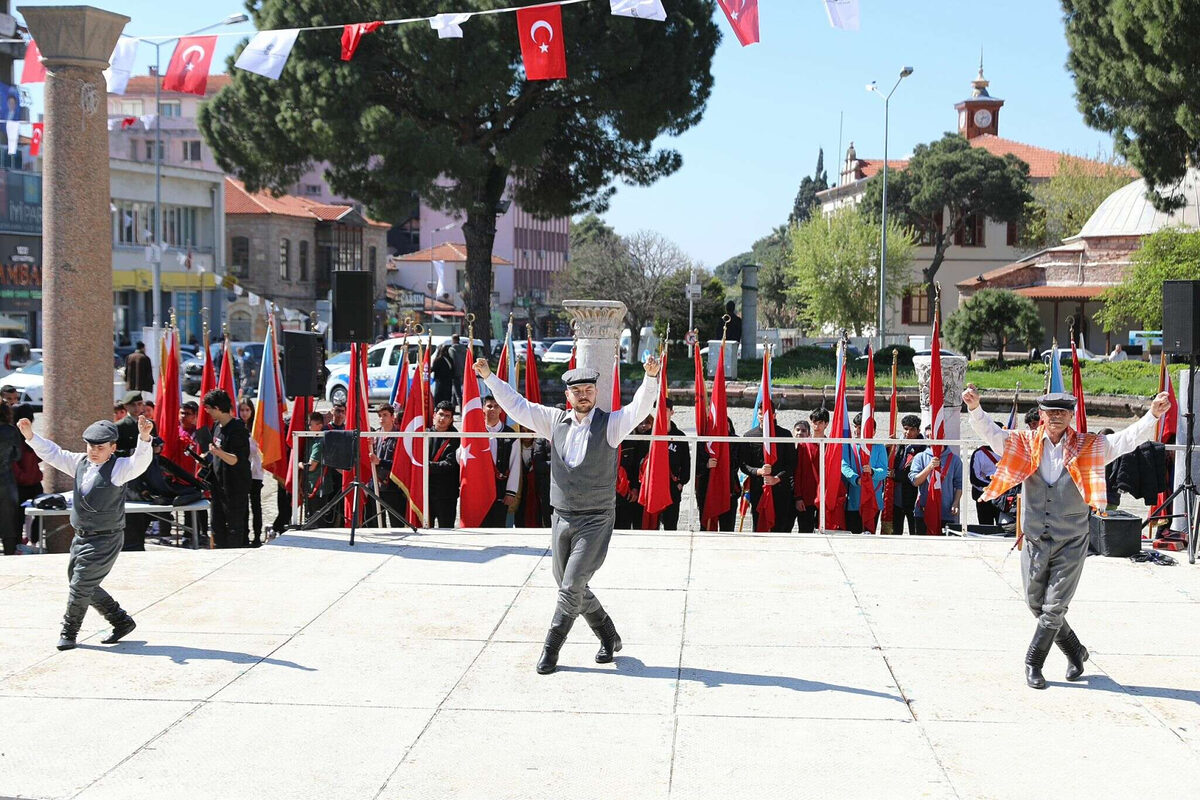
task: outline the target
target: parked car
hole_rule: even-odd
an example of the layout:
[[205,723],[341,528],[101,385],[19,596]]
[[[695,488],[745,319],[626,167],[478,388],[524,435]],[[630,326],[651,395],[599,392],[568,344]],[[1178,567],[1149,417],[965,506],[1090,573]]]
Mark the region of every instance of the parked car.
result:
[[[405,349],[403,338],[386,339],[370,347],[367,354],[368,390],[369,400],[386,401],[391,396],[402,355],[407,355],[410,364],[415,364],[420,348],[415,340],[409,340]],[[348,398],[350,367],[348,355],[346,363],[331,370],[325,385],[325,396],[332,404],[346,403]],[[432,345],[435,349],[442,344],[452,341],[450,336],[432,336]],[[478,355],[483,355],[484,343],[478,338],[473,341],[474,352]],[[422,339],[422,345],[430,340]]]
[[[29,404],[37,410],[41,410],[43,406],[44,361],[39,360],[30,362],[8,374],[0,378],[0,384],[14,386],[20,393],[20,402]],[[113,403],[120,401],[126,390],[125,383],[118,373],[114,369],[113,382]]]
[[[514,342],[514,349],[517,361],[520,363],[525,363],[527,356],[527,349],[526,340],[521,339]],[[532,344],[535,359],[541,360],[545,352],[549,345],[541,340],[534,340]],[[503,341],[497,341],[493,346],[492,352],[491,356],[493,360],[497,360],[503,347]]]
[[[1080,361],[1106,361],[1107,357],[1103,354],[1097,354],[1093,353],[1084,347],[1077,347],[1076,350]],[[1067,347],[1059,349],[1059,358],[1060,364],[1064,363],[1069,365],[1071,362],[1071,352],[1069,344]],[[1047,350],[1043,352],[1041,357],[1044,364],[1049,365],[1051,358],[1051,351]]]
[[544,353],[541,357],[542,363],[569,363],[574,344],[571,340],[554,342]]
[[[257,391],[258,372],[260,367],[264,343],[252,341],[230,341],[230,348],[234,355],[233,370],[234,381],[240,394],[246,396],[254,396]],[[197,355],[182,361],[182,389],[187,394],[198,395],[202,379],[203,359]],[[222,342],[219,340],[210,344],[210,353],[212,354],[214,373],[219,375],[223,355]],[[248,385],[243,388],[243,382]]]
[[29,341],[23,338],[1,337],[0,342],[0,366],[5,371],[10,371],[26,365],[33,361]]

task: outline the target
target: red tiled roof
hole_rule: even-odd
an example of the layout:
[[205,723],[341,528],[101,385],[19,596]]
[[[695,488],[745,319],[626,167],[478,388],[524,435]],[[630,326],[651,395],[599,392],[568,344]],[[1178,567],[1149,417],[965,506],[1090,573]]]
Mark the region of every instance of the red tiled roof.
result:
[[[982,148],[995,155],[1002,156],[1011,153],[1029,165],[1031,178],[1049,178],[1057,175],[1060,164],[1064,159],[1098,172],[1107,169],[1107,165],[1100,162],[1006,139],[990,134],[981,134],[969,140],[972,146]],[[1120,168],[1132,178],[1137,176],[1136,172],[1128,168]]]
[[[868,178],[882,172],[883,164],[883,159],[860,159],[858,163],[864,178]],[[889,170],[901,170],[907,167],[909,160],[896,160],[890,159],[887,161]]]
[[[453,242],[438,244],[435,248],[419,251],[395,257],[395,261],[418,262],[442,261],[450,263],[466,263],[466,249],[465,244]],[[511,265],[512,262],[492,253],[492,265]]]
[[1076,286],[1046,286],[1032,286],[1015,289],[1015,293],[1032,299],[1053,300],[1066,300],[1093,299],[1110,287],[1094,285]]
[[[282,195],[276,198],[267,192],[250,193],[241,181],[226,176],[225,182],[226,192],[225,204],[227,215],[265,215],[269,214],[326,221],[336,221],[353,211],[353,207],[345,205],[316,203],[293,195]],[[368,219],[363,216],[369,226],[389,228],[388,224]]]
[[[153,95],[155,91],[156,75],[139,75],[130,77],[126,90],[125,95]],[[229,84],[231,80],[230,75],[223,73],[209,75],[206,87],[206,97],[212,95]],[[162,97],[180,97],[187,93],[163,91]]]

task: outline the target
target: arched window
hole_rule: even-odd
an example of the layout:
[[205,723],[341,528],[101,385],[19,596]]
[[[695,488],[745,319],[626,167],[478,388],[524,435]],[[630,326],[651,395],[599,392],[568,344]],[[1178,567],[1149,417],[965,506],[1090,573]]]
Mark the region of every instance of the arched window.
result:
[[228,320],[231,341],[246,341],[252,339],[252,319],[250,313],[245,310],[238,309],[230,312]]
[[241,277],[245,277],[249,275],[250,252],[250,247],[249,238],[244,236],[235,236],[231,238],[230,261],[230,265],[235,275]]

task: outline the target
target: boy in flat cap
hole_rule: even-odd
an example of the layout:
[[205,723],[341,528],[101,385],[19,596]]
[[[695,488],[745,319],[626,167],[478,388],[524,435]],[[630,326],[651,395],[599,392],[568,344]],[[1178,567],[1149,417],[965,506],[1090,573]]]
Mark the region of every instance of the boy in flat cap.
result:
[[614,523],[619,443],[650,413],[655,401],[655,380],[661,365],[651,356],[644,363],[645,377],[630,404],[613,413],[596,409],[598,371],[586,368],[571,369],[563,375],[570,411],[530,403],[492,372],[486,359],[478,359],[473,366],[509,417],[551,443],[550,493],[553,573],[559,588],[556,608],[536,672],[548,675],[556,670],[559,652],[577,616],[581,613],[602,643],[594,661],[608,664],[622,645],[613,622],[587,585],[605,559]]
[[102,643],[115,643],[134,629],[137,624],[100,585],[111,570],[123,546],[125,521],[125,484],[144,472],[152,460],[151,435],[153,423],[143,415],[138,420],[139,437],[132,457],[116,457],[118,434],[117,425],[110,420],[96,421],[84,431],[86,454],[63,451],[54,443],[35,434],[28,418],[18,422],[19,430],[37,455],[45,462],[75,479],[70,520],[75,530],[68,567],[69,598],[57,649],[66,650],[76,647],[76,638],[89,605],[94,606],[114,628]]
[[1072,428],[1076,401],[1072,394],[1052,393],[1038,399],[1040,425],[1033,431],[1004,431],[980,407],[980,393],[972,384],[962,393],[973,429],[1002,458],[980,501],[992,501],[1018,484],[1023,484],[1018,530],[1023,534],[1022,573],[1026,602],[1039,622],[1025,659],[1027,685],[1036,689],[1047,688],[1042,669],[1052,643],[1057,644],[1068,658],[1067,681],[1079,680],[1089,654],[1064,618],[1078,585],[1088,548],[1089,530],[1089,508],[1105,509],[1107,501],[1104,465],[1131,451],[1154,435],[1156,421],[1170,407],[1167,393],[1159,393],[1152,402],[1148,413],[1118,434],[1079,433]]

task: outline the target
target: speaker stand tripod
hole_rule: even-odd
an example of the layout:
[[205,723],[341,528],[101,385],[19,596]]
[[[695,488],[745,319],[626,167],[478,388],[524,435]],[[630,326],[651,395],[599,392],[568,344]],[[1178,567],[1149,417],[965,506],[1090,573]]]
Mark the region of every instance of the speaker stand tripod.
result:
[[[319,526],[319,522],[327,513],[335,508],[353,491],[349,545],[354,546],[358,524],[360,492],[375,501],[380,514],[385,509],[393,519],[402,519],[415,535],[420,531],[403,515],[398,512],[382,499],[372,486],[355,479],[343,488],[335,497],[303,523],[295,528],[302,530],[310,530]],[[358,443],[362,431],[353,429],[354,452],[358,453]],[[370,520],[364,520],[364,524]]]
[[[1189,354],[1189,380],[1187,410],[1183,415],[1185,423],[1184,476],[1183,481],[1162,502],[1152,509],[1149,520],[1170,520],[1183,516],[1185,520],[1185,530],[1188,537],[1187,546],[1189,563],[1194,564],[1196,560],[1197,540],[1200,535],[1200,496],[1194,481],[1192,467],[1194,447],[1193,430],[1197,361],[1195,352]],[[1183,515],[1163,513],[1181,494],[1184,498],[1185,511]]]

